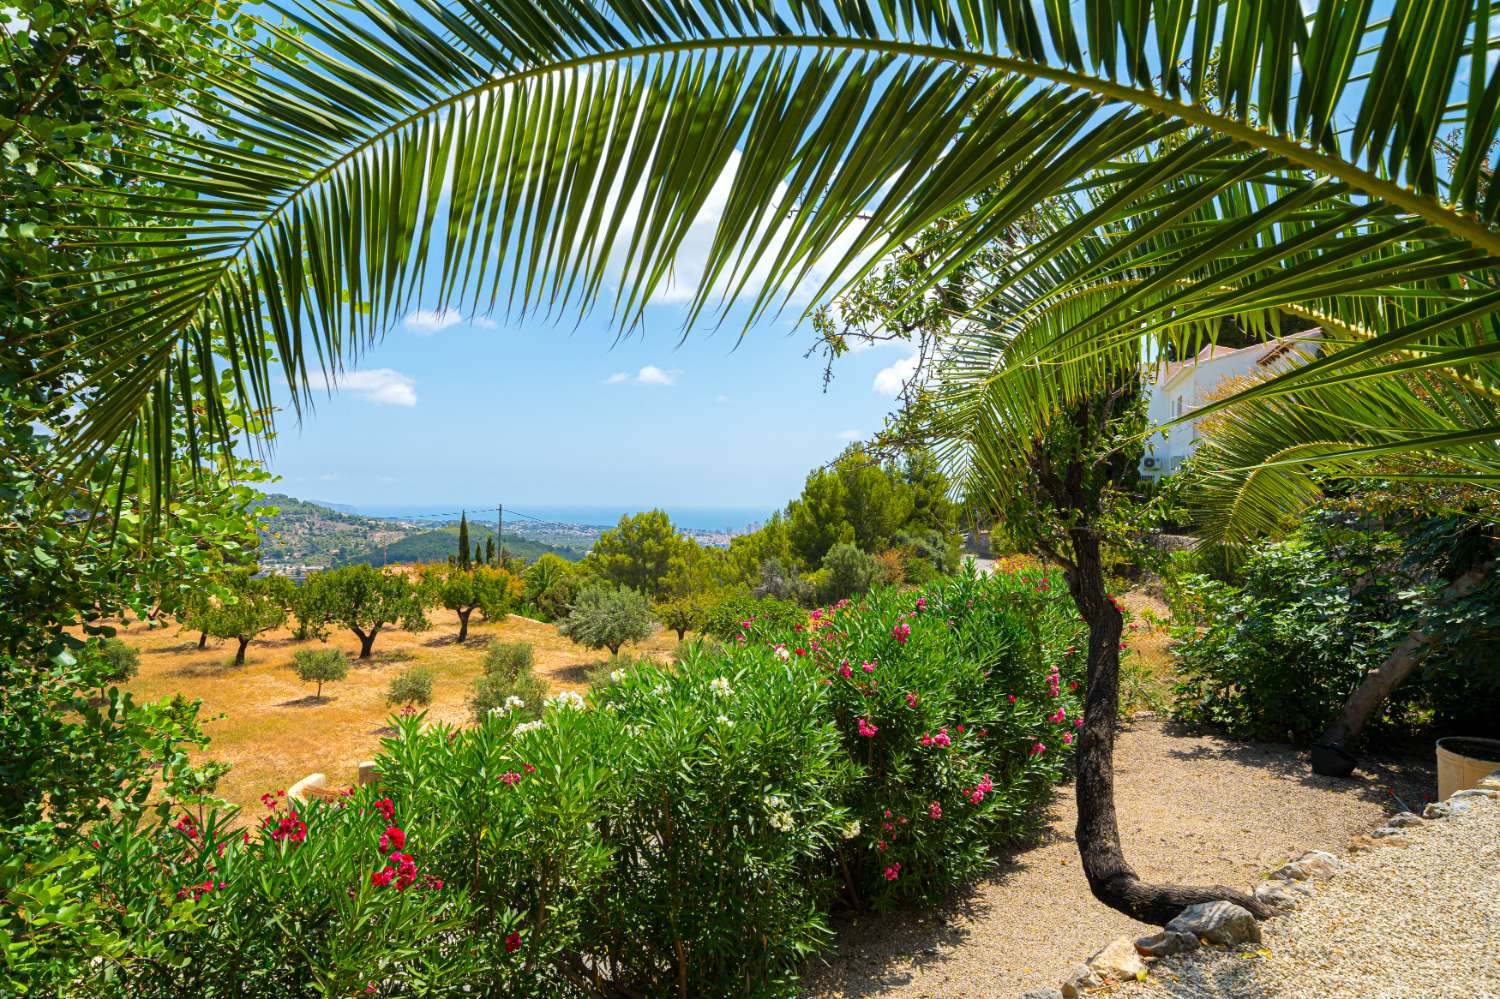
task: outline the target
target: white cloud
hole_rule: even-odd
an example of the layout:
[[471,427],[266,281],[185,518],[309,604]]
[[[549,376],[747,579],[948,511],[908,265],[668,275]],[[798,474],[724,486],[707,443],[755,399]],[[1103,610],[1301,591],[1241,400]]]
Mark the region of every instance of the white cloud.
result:
[[859,440],[863,437],[863,433],[859,430],[855,429],[848,429],[842,431],[837,435],[839,440],[850,442]]
[[674,385],[679,372],[674,371],[669,372],[653,365],[648,365],[641,368],[637,375],[637,383],[644,385],[669,386]]
[[410,376],[390,368],[380,368],[364,371],[347,372],[330,380],[329,387],[352,392],[365,400],[376,404],[413,407],[417,404],[417,396],[414,389],[415,380]]
[[418,310],[407,315],[404,319],[405,328],[421,335],[430,335],[462,323],[464,319],[457,310],[450,308],[439,310]]
[[499,324],[493,319],[486,316],[476,316],[471,321],[471,325],[475,328],[486,330],[494,330],[498,328]]
[[893,363],[876,374],[872,386],[875,392],[892,397],[898,395],[905,384],[916,371],[918,358],[915,353]]
[[605,378],[604,383],[610,385],[620,385],[630,383],[649,386],[673,386],[682,372],[677,369],[666,370],[654,365],[645,365],[633,376],[626,372],[616,372]]

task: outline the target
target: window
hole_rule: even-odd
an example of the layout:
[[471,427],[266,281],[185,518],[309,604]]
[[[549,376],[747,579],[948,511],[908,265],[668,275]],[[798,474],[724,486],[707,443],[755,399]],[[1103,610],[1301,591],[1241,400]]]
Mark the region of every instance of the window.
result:
[[1174,417],[1181,417],[1184,412],[1184,397],[1180,395],[1175,399],[1175,408]]

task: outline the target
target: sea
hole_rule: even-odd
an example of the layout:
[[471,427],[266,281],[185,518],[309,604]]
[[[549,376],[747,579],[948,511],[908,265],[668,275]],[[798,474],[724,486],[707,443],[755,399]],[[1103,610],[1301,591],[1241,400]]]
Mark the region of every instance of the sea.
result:
[[[527,521],[592,526],[613,526],[625,515],[639,512],[650,507],[632,506],[563,506],[539,504],[506,504],[505,521]],[[770,507],[676,506],[661,506],[676,526],[690,530],[741,533],[752,525],[764,522],[776,508]],[[440,522],[457,519],[462,511],[466,511],[470,520],[487,522],[495,517],[495,507],[491,505],[355,505],[344,507],[362,515],[374,517],[429,520]]]

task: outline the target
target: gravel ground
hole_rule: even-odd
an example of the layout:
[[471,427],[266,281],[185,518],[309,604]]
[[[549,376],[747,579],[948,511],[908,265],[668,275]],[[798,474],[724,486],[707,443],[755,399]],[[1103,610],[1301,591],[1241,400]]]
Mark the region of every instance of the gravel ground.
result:
[[1265,922],[1261,947],[1249,955],[1215,951],[1168,959],[1154,966],[1149,982],[1117,991],[1121,996],[1181,999],[1360,999],[1377,996],[1446,999],[1500,996],[1500,803],[1486,802],[1466,814],[1426,823],[1409,831],[1407,848],[1384,847],[1358,857],[1348,871],[1318,885],[1318,894],[1292,914]]
[[[1341,852],[1349,837],[1378,826],[1389,810],[1387,786],[1420,811],[1424,794],[1436,794],[1430,765],[1390,759],[1348,781],[1314,776],[1297,753],[1287,748],[1181,734],[1154,721],[1139,721],[1122,729],[1115,753],[1119,823],[1126,855],[1145,879],[1189,883],[1221,883],[1249,888],[1280,863],[1312,847]],[[1119,935],[1139,935],[1151,929],[1095,902],[1080,869],[1072,830],[1076,818],[1071,786],[1059,789],[1052,822],[1039,843],[1004,857],[995,872],[936,910],[844,918],[835,950],[806,975],[808,997],[1003,997],[1058,983],[1073,966]]]

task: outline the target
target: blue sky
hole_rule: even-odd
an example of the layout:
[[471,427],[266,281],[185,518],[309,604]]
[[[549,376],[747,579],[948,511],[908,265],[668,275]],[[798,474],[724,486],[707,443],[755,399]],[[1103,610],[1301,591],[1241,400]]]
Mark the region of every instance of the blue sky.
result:
[[298,496],[364,506],[502,501],[516,505],[743,506],[778,507],[798,491],[808,470],[832,458],[853,437],[872,434],[890,409],[907,348],[883,345],[841,359],[827,394],[821,390],[822,359],[802,357],[814,338],[793,312],[755,327],[735,347],[738,327],[693,334],[679,345],[683,306],[666,301],[649,307],[647,331],[617,342],[606,318],[511,324],[423,310],[410,312],[299,428],[290,412],[283,415],[269,468],[283,480],[272,488]]

